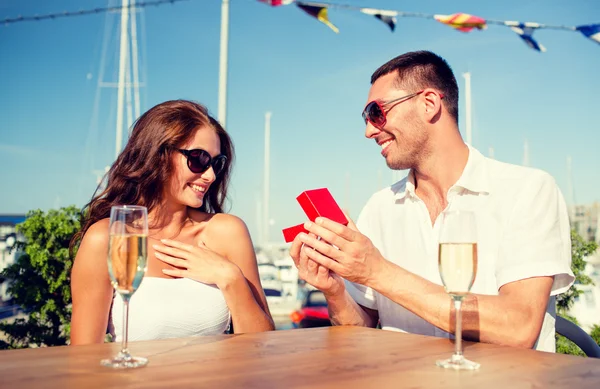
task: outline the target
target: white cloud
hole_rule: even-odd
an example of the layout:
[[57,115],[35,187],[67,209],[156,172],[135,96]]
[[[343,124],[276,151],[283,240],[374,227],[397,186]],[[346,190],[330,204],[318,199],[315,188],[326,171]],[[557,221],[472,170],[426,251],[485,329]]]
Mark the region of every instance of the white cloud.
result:
[[5,152],[10,154],[14,156],[23,157],[32,157],[37,155],[39,153],[36,150],[25,146],[18,145],[2,144],[0,142],[0,152]]

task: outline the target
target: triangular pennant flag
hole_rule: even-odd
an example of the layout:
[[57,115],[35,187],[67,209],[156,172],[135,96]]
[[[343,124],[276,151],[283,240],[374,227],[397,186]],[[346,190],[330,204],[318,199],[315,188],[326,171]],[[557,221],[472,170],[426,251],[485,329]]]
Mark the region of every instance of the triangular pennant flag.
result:
[[291,4],[294,0],[257,0],[259,1],[272,6],[274,7],[283,5],[287,5]]
[[518,34],[523,41],[531,48],[537,51],[542,52],[546,52],[546,48],[541,44],[536,41],[532,36],[536,29],[540,27],[539,23],[534,23],[528,22],[524,23],[505,21],[505,25],[510,26],[513,31]]
[[390,16],[377,14],[375,17],[382,21],[389,26],[392,32],[395,30],[396,20],[396,18]]
[[581,32],[583,35],[592,40],[600,44],[600,24],[593,24],[591,25],[585,25],[576,27],[576,30]]
[[399,13],[397,11],[383,10],[367,8],[362,8],[361,11],[363,13],[374,16],[389,26],[392,32],[395,30],[395,26],[397,21],[396,17]]
[[296,3],[297,6],[309,15],[317,19],[332,29],[335,33],[339,33],[339,29],[329,21],[327,13],[328,9],[326,6],[318,6],[308,5]]
[[434,15],[434,19],[440,22],[456,29],[463,32],[470,32],[473,28],[481,29],[479,30],[487,28],[486,20],[480,17],[474,16],[469,14],[461,13],[457,13],[450,15]]

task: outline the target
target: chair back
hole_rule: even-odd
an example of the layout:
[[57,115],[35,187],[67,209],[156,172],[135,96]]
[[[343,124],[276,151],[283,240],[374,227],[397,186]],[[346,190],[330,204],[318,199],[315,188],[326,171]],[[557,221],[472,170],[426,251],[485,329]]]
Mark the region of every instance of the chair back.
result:
[[564,318],[557,315],[556,318],[556,332],[565,337],[574,343],[589,357],[600,358],[600,347],[589,334],[587,334],[584,330],[574,323]]

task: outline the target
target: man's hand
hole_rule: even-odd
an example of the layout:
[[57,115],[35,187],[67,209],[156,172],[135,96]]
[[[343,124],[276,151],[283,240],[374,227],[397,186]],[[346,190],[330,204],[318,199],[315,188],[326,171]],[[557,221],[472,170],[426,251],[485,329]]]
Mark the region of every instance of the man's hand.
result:
[[[311,285],[323,292],[326,297],[339,295],[344,293],[345,288],[343,279],[336,274],[325,267],[310,259],[306,253],[306,249],[311,249],[307,247],[303,247],[302,238],[298,235],[294,240],[290,249],[290,254],[299,272],[299,277]],[[299,235],[307,235],[303,233]]]
[[[387,262],[381,255],[379,251],[367,237],[359,232],[354,223],[348,218],[349,222],[347,227],[326,218],[318,217],[314,223],[308,222],[304,226],[311,234],[299,234],[297,238],[304,246],[302,250],[309,259],[330,270],[349,281],[364,285],[369,286],[381,275]],[[320,240],[314,236],[320,236]]]

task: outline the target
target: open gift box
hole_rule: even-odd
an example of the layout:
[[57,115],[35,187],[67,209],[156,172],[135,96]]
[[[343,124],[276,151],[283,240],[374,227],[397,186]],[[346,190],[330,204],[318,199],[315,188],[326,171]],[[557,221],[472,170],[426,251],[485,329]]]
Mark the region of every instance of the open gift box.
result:
[[[302,192],[296,199],[311,222],[314,222],[317,217],[321,216],[344,225],[348,225],[348,220],[335,200],[327,188],[321,188]],[[284,237],[286,243],[293,241],[296,236],[301,232],[309,233],[304,228],[302,223],[282,230]]]

